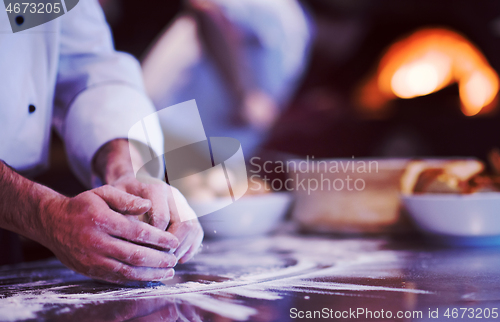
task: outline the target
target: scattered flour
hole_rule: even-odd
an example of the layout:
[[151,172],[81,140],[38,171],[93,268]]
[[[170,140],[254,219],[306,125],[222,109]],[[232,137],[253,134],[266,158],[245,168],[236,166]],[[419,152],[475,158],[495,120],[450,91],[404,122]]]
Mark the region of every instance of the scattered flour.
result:
[[[211,242],[190,266],[178,269],[178,276],[224,276],[225,280],[217,281],[182,280],[175,284],[169,284],[146,288],[123,288],[110,286],[99,291],[85,289],[85,283],[92,283],[83,277],[78,280],[78,275],[65,285],[61,278],[49,279],[42,274],[36,282],[0,286],[0,321],[11,321],[38,318],[48,307],[53,308],[59,306],[59,313],[66,313],[71,310],[68,306],[79,306],[110,301],[164,298],[176,303],[182,302],[233,320],[244,321],[257,313],[256,309],[246,305],[237,297],[273,301],[281,298],[284,292],[314,293],[374,297],[363,292],[369,291],[429,294],[428,290],[339,283],[325,281],[326,278],[333,279],[337,276],[351,276],[357,272],[363,277],[365,265],[377,265],[391,269],[399,269],[404,254],[393,251],[383,250],[384,240],[337,240],[284,236],[278,236],[253,240],[236,240]],[[0,270],[0,281],[7,276],[13,276],[12,271]],[[55,265],[56,269],[61,270],[60,266]]]

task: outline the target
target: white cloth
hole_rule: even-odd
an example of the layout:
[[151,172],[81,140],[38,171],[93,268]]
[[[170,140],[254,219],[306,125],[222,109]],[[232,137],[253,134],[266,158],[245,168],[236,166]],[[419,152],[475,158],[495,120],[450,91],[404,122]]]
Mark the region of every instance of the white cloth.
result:
[[[18,171],[30,171],[44,169],[48,164],[50,129],[52,123],[64,141],[71,168],[82,182],[88,186],[92,186],[91,162],[94,155],[102,145],[116,138],[126,138],[131,126],[146,116],[155,112],[153,105],[144,93],[140,68],[136,60],[127,54],[116,52],[113,47],[110,31],[98,2],[94,0],[83,0],[73,9],[61,17],[39,26],[15,34],[11,32],[7,14],[4,10],[0,11],[0,158]],[[163,140],[154,140],[161,143],[151,147],[159,156],[163,148]],[[154,124],[153,132],[160,132],[159,124]],[[37,108],[33,113],[28,112],[30,104]]]

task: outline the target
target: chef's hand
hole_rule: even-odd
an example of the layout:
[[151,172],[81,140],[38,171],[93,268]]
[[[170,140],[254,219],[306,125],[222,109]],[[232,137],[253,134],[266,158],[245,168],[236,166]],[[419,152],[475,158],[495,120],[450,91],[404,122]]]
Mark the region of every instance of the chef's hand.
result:
[[[199,221],[185,199],[177,189],[168,185],[161,180],[150,177],[141,177],[139,181],[134,175],[131,158],[140,158],[137,151],[129,151],[128,140],[118,139],[105,144],[97,153],[94,166],[97,172],[105,182],[121,190],[131,194],[152,201],[152,208],[145,213],[145,221],[158,229],[166,230],[178,238],[180,244],[174,253],[180,264],[184,263],[193,257],[200,248],[204,234]],[[182,221],[179,213],[190,214],[191,220]],[[174,203],[174,195],[176,200],[181,202]]]
[[[166,230],[176,236],[181,245],[176,249],[174,253],[180,263],[184,263],[193,257],[199,249],[203,239],[204,234],[200,224],[193,211],[189,206],[182,195],[175,187],[170,186],[158,179],[150,177],[143,177],[138,180],[132,175],[124,175],[111,183],[114,187],[151,201],[152,205],[151,209],[145,213],[144,221],[162,230]],[[189,212],[192,220],[181,221],[180,212]],[[176,195],[176,199],[181,204],[176,204],[174,200],[174,195]]]
[[269,130],[272,127],[279,115],[279,110],[276,102],[267,94],[261,91],[252,91],[245,95],[243,102],[243,119],[251,126],[256,129],[264,132]]
[[42,243],[55,253],[61,262],[70,268],[89,277],[114,283],[123,283],[131,281],[156,281],[171,278],[174,274],[172,267],[176,265],[176,259],[173,255],[161,250],[175,249],[180,245],[176,237],[169,233],[139,221],[134,217],[145,213],[151,209],[151,201],[128,194],[116,188],[107,185],[80,194],[73,198],[69,198],[59,195],[46,203],[41,209],[41,221],[45,237]]

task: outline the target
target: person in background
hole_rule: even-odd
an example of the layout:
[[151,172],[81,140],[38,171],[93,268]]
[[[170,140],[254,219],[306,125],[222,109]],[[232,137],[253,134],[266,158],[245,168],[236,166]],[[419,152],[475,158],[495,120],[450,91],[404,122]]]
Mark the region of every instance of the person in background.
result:
[[[156,111],[144,92],[139,65],[131,56],[114,50],[110,33],[97,0],[84,0],[63,16],[41,25],[18,33],[11,33],[7,13],[0,12],[0,30],[9,32],[0,33],[0,67],[2,79],[0,89],[0,195],[0,227],[34,240],[49,248],[66,266],[89,277],[115,283],[134,281],[153,281],[171,278],[174,274],[173,267],[190,259],[200,247],[203,237],[201,226],[196,219],[180,222],[178,207],[190,207],[186,204],[174,205],[172,196],[179,192],[159,180],[154,183],[144,183],[137,180],[131,162],[141,162],[139,153],[129,146],[128,132],[132,125]],[[70,199],[27,178],[47,168],[51,124],[64,141],[70,165],[76,176],[91,189]],[[148,133],[157,137],[151,147],[157,155],[161,154],[163,142],[159,122],[147,129]],[[162,178],[163,165],[158,164],[151,176]],[[137,220],[142,214],[148,223]]]
[[[187,3],[187,9],[168,28],[160,37],[143,60],[143,71],[146,89],[158,110],[195,98],[208,137],[216,136],[233,137],[240,141],[246,158],[252,156],[281,111],[293,94],[306,67],[314,31],[311,22],[304,9],[296,0],[244,0],[240,1],[222,0],[192,0]],[[168,132],[174,123],[182,120],[159,119],[167,138],[176,134]]]

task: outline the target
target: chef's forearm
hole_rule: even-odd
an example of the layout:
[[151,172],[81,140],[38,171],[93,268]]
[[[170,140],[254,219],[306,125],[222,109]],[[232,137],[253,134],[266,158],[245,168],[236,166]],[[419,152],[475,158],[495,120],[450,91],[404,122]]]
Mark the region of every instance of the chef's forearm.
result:
[[107,143],[99,149],[94,158],[93,165],[94,170],[104,183],[111,184],[123,176],[130,175],[134,175],[132,164],[132,158],[137,159],[141,158],[137,151],[132,150],[132,157],[129,148],[129,142],[125,139],[116,139]]
[[3,162],[0,160],[0,227],[12,231],[39,242],[44,243],[44,228],[42,215],[53,202],[66,198],[51,189],[27,179],[17,173]]
[[240,105],[243,101],[245,96],[250,90],[249,85],[244,80],[249,78],[244,67],[246,63],[240,49],[242,46],[242,35],[225,16],[224,12],[218,6],[207,3],[200,5],[195,2],[190,2],[190,8],[199,26],[199,32],[209,55],[210,55],[225,81],[227,85],[235,96]]

